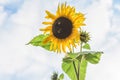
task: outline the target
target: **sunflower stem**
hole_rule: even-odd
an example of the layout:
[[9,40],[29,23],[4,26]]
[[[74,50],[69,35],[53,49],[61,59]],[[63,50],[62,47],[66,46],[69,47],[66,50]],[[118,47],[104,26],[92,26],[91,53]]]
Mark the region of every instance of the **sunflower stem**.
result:
[[[80,71],[80,65],[82,61],[82,57],[80,61],[78,61],[78,80],[81,80],[79,79]],[[81,41],[80,46],[80,52],[82,52],[82,45],[83,43]]]
[[[73,65],[76,76],[77,80],[79,80],[79,77],[76,66],[75,61],[73,61]],[[74,47],[72,45],[72,53],[74,53]]]
[[79,78],[77,71],[76,64],[75,66],[75,61],[73,61],[73,64],[76,76],[77,80],[79,79],[78,76]]

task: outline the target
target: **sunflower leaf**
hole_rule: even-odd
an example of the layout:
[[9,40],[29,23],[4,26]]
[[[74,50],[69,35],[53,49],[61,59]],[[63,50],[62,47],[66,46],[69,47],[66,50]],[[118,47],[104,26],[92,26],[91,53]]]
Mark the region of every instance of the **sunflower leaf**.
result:
[[49,42],[45,44],[43,42],[45,39],[46,38],[50,35],[48,35],[41,34],[37,36],[32,39],[27,45],[30,44],[34,46],[40,46],[45,49],[48,50],[50,49],[50,42]]
[[63,71],[68,75],[71,80],[76,80],[76,77],[73,64],[73,61],[72,61],[68,63],[63,61],[62,66]]
[[103,52],[90,51],[85,51],[77,53],[80,54],[75,58],[78,60],[82,59],[81,58],[81,55],[84,55],[86,60],[91,63],[93,64],[97,64],[100,60],[101,55]]
[[102,52],[93,52],[95,53],[90,53],[85,55],[86,60],[91,63],[94,64],[95,64],[99,63]]
[[80,80],[85,80],[87,67],[87,61],[84,59],[82,59],[80,65],[80,75],[79,73]]
[[79,55],[77,53],[73,54],[74,53],[68,53],[69,57],[73,59],[74,59]]
[[91,49],[89,44],[87,43],[82,47],[85,49],[91,50],[89,49]]
[[97,64],[100,60],[100,57],[103,52],[89,51],[82,51],[84,52],[73,53],[67,54],[70,56],[68,57],[63,58],[62,67],[63,71],[68,75],[71,80],[77,80],[76,76],[75,73],[76,75],[73,63],[74,61],[75,64],[78,71],[78,64],[80,61],[80,72],[79,76],[80,80],[85,80],[87,65],[88,61],[89,62],[93,64]]
[[[62,66],[63,71],[68,75],[71,80],[77,80],[75,71],[74,67],[73,62],[75,63],[77,70],[78,68],[78,62],[81,62],[79,68],[80,66],[80,72],[79,76],[80,80],[85,80],[85,77],[87,65],[87,61],[85,59],[81,59],[81,61],[76,59],[73,59],[69,57],[68,59],[67,57],[63,59]],[[71,53],[71,54],[75,55],[72,53]],[[83,56],[82,54],[81,56]],[[71,59],[71,60],[70,61],[70,59]]]

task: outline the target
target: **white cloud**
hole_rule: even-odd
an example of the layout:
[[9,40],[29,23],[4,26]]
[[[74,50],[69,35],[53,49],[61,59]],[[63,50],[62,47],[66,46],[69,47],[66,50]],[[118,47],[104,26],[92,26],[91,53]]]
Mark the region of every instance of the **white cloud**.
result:
[[9,1],[7,0],[0,0],[0,3],[3,4],[7,3]]
[[[97,46],[101,47],[100,46],[103,42],[105,39],[105,37],[110,28],[111,22],[110,24],[110,19],[112,11],[108,8],[111,8],[112,4],[110,6],[111,1],[110,3],[111,0],[109,0],[107,4],[107,2],[104,3],[104,1],[95,2],[90,6],[88,7],[86,13],[87,11],[86,18],[86,22],[87,26],[84,28],[87,29],[91,34],[91,41],[92,47],[97,45]],[[109,6],[108,4],[109,2]]]
[[87,72],[87,80],[118,80],[120,79],[119,77],[120,71],[119,73],[120,68],[119,70],[120,65],[118,61],[120,60],[118,56],[120,56],[119,52],[120,52],[119,48],[120,46],[119,40],[120,35],[118,33],[120,32],[120,28],[118,27],[119,23],[119,15],[114,15],[112,12],[112,0],[105,0],[107,1],[102,0],[98,3],[94,3],[89,9],[88,7],[88,12],[86,21],[88,26],[87,25],[87,30],[89,30],[92,36],[92,42],[91,40],[92,46],[92,48],[96,50],[103,50],[104,52],[104,53],[100,62],[98,65],[94,65],[90,64],[89,65]]
[[7,16],[7,14],[8,13],[4,12],[4,7],[2,6],[0,6],[0,26],[1,28]]
[[116,4],[115,7],[117,9],[120,11],[120,4]]

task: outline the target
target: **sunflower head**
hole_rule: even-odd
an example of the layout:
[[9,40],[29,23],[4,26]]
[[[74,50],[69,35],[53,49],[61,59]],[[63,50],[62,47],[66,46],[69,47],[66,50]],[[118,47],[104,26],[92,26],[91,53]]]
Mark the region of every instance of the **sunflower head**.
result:
[[75,8],[69,5],[66,5],[66,3],[62,3],[64,4],[58,5],[58,10],[57,8],[56,14],[53,14],[46,10],[47,17],[46,15],[45,18],[48,19],[50,20],[48,21],[43,22],[43,24],[47,25],[47,27],[39,30],[44,31],[44,33],[49,33],[49,37],[46,38],[44,42],[45,43],[49,42],[50,40],[51,44],[50,49],[51,50],[55,51],[60,52],[62,51],[66,53],[66,48],[71,51],[71,47],[73,46],[76,47],[75,41],[79,42],[80,41],[80,37],[79,34],[80,36],[79,29],[80,27],[86,25],[83,23],[85,19],[84,16],[85,15],[79,12],[78,14],[75,10]]
[[80,34],[80,38],[81,42],[87,43],[90,39],[90,36],[88,32],[84,31],[83,30]]

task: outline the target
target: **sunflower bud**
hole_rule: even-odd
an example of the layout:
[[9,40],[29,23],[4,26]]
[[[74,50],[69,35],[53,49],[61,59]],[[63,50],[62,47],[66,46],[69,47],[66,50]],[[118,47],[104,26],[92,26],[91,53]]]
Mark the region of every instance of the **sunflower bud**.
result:
[[90,39],[90,36],[88,32],[84,31],[82,31],[80,35],[80,38],[81,42],[87,43]]
[[57,80],[58,78],[58,73],[56,72],[55,71],[51,77],[51,80]]

